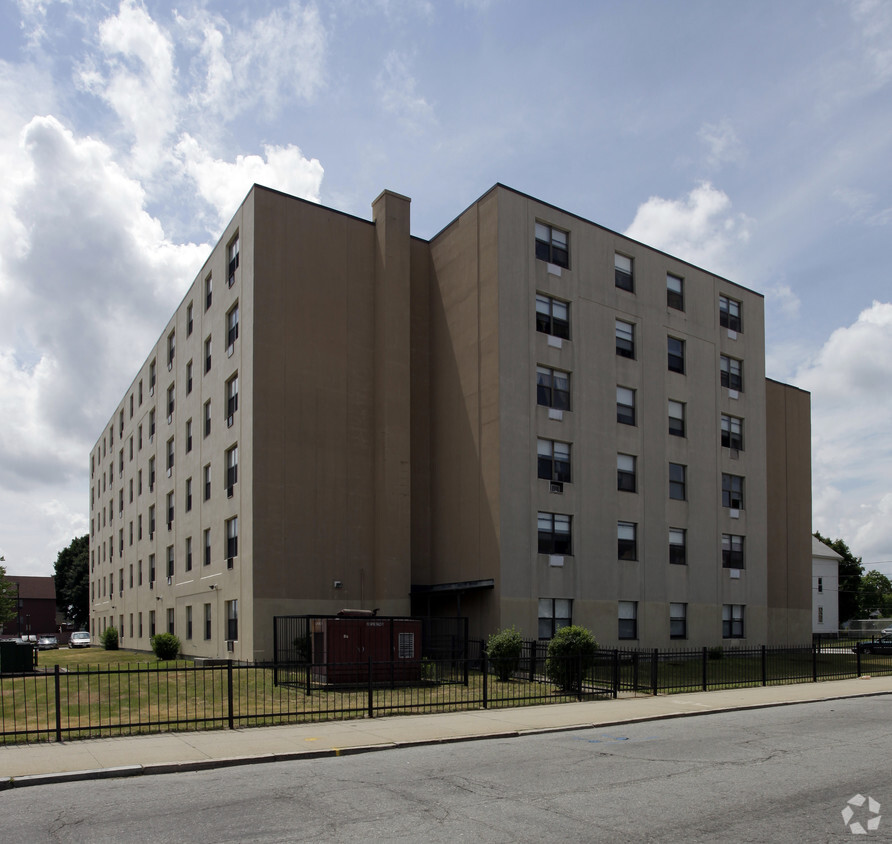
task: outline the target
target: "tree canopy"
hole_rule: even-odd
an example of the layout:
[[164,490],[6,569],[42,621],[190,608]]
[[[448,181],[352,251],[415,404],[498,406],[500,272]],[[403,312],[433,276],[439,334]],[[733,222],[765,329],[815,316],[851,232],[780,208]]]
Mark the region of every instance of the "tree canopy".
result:
[[[0,563],[0,627],[11,619],[15,618],[17,610],[17,590],[14,583],[7,579],[5,566]],[[0,562],[4,559],[0,557]]]
[[85,628],[89,620],[89,535],[74,538],[68,547],[59,552],[55,565],[55,582],[57,606],[76,628]]

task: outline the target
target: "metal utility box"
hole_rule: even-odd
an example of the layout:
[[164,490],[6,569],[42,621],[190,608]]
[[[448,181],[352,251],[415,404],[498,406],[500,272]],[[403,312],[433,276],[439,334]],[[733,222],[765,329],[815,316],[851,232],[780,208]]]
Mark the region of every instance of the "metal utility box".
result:
[[12,674],[32,672],[35,666],[35,647],[30,643],[6,642],[0,642],[0,674]]
[[365,683],[369,682],[370,662],[372,682],[380,683],[420,681],[421,675],[421,648],[422,626],[420,620],[407,618],[379,618],[365,614],[353,615],[346,613],[339,617],[310,619],[312,676],[315,682],[331,685],[341,685]]

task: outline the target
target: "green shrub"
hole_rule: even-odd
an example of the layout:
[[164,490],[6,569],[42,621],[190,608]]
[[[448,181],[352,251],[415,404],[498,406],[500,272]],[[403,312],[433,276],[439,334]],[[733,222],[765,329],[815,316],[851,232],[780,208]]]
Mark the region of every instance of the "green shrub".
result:
[[105,629],[100,636],[100,642],[105,650],[117,650],[119,646],[119,635],[117,630],[114,626],[110,626]]
[[711,660],[719,660],[723,658],[724,654],[724,650],[722,646],[714,646],[708,649],[708,658]]
[[592,666],[598,645],[590,631],[580,626],[568,626],[558,630],[548,646],[546,668],[549,679],[558,684],[562,690],[569,691],[579,687],[582,678]]
[[179,653],[181,644],[179,638],[171,633],[161,633],[154,636],[150,639],[151,646],[156,656],[160,660],[174,660]]
[[490,663],[496,675],[500,681],[509,681],[519,664],[523,644],[520,632],[512,626],[491,635],[488,640],[486,650]]
[[307,635],[297,636],[293,641],[293,646],[295,650],[296,660],[300,662],[310,662],[310,637],[308,633]]

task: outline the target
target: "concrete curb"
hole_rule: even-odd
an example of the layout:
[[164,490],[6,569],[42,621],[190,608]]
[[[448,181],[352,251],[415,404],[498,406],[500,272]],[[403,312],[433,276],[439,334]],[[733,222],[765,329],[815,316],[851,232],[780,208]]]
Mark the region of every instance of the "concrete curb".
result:
[[141,764],[56,773],[26,775],[0,778],[0,791],[16,788],[125,777],[179,773],[270,763],[340,757],[397,749],[451,744],[585,730],[691,717],[831,701],[891,695],[889,690],[854,694],[730,706],[694,711],[677,712],[569,725],[524,729],[503,730],[494,732],[442,737],[314,750],[164,763]]

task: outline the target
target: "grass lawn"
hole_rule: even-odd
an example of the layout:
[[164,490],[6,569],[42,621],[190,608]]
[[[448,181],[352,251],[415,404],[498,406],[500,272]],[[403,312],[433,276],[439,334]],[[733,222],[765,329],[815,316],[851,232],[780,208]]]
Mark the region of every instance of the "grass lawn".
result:
[[38,668],[49,668],[57,664],[61,667],[97,665],[105,666],[110,665],[132,665],[138,663],[153,663],[157,662],[154,654],[122,650],[106,650],[100,647],[92,647],[71,649],[66,647],[62,647],[57,649],[38,651]]

